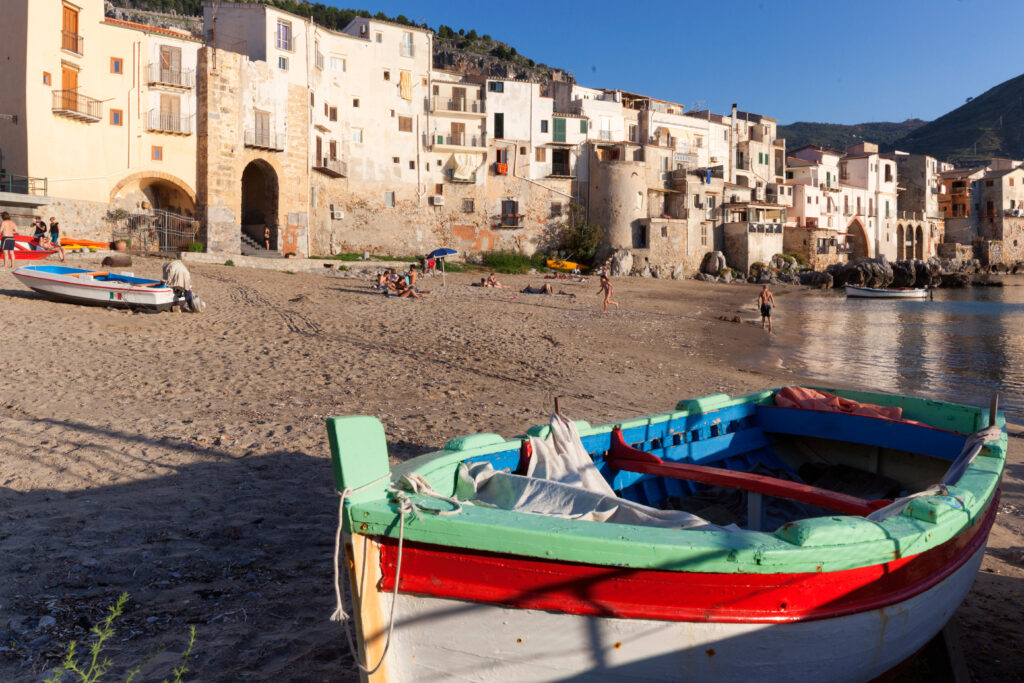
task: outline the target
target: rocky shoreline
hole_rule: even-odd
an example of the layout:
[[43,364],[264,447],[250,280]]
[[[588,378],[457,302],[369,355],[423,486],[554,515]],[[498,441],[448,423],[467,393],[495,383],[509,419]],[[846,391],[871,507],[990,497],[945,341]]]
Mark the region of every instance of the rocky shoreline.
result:
[[723,253],[715,251],[708,254],[701,266],[701,270],[694,278],[701,281],[726,283],[741,282],[764,284],[796,284],[822,289],[841,288],[848,284],[874,288],[927,287],[968,287],[976,284],[995,285],[999,281],[982,281],[976,276],[1016,274],[1024,273],[1024,263],[983,265],[978,259],[941,259],[934,257],[927,260],[913,259],[890,261],[883,255],[875,258],[859,258],[847,263],[833,264],[822,272],[804,268],[793,256],[776,254],[767,265],[755,264],[746,275],[727,267]]

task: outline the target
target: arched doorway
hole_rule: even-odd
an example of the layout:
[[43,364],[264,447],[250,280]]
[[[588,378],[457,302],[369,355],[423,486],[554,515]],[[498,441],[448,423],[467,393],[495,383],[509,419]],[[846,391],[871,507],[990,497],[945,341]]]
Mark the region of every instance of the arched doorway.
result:
[[279,187],[277,175],[273,168],[268,162],[261,160],[254,160],[243,169],[242,180],[241,231],[260,247],[264,247],[265,227],[270,226],[270,250],[276,250],[278,239],[278,197]]
[[905,235],[903,225],[898,225],[896,233],[897,246],[896,253],[896,260],[903,260],[905,257]]
[[853,220],[847,228],[847,243],[851,248],[849,260],[871,256],[866,232],[859,220]]
[[914,258],[921,260],[924,260],[924,240],[922,227],[920,225],[916,227],[915,245]]
[[195,205],[195,195],[185,182],[169,174],[152,172],[134,174],[123,179],[111,190],[110,203],[118,207],[133,213],[150,210],[160,210],[186,217],[194,217]]

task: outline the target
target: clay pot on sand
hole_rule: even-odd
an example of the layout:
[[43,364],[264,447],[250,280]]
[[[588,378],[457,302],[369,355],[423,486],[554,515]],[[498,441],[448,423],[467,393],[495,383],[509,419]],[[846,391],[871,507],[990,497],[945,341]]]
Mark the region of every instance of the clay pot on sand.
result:
[[127,249],[127,245],[126,241],[122,240],[117,240],[112,244],[114,251],[124,251]]

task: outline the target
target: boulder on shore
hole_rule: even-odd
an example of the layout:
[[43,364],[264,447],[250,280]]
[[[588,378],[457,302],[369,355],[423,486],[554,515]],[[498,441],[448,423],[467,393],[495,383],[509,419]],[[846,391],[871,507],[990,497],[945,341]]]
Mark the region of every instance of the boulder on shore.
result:
[[726,259],[722,251],[713,251],[707,253],[703,260],[700,268],[701,272],[712,275],[716,275],[722,271],[727,265]]
[[848,284],[876,288],[885,288],[891,286],[893,279],[893,267],[884,258],[878,259],[863,257],[847,263],[834,264],[828,267],[826,272],[833,276],[833,287],[840,288]]
[[805,271],[799,274],[799,282],[803,285],[823,289],[828,289],[833,287],[833,277],[829,272],[809,271]]
[[943,273],[940,279],[942,287],[961,288],[970,286],[973,278],[971,273],[957,272],[951,273]]
[[609,275],[614,277],[630,275],[633,267],[633,256],[630,250],[617,250],[611,257],[610,262]]
[[104,257],[101,263],[101,266],[108,267],[128,267],[132,266],[132,258],[128,253],[122,252],[116,252]]

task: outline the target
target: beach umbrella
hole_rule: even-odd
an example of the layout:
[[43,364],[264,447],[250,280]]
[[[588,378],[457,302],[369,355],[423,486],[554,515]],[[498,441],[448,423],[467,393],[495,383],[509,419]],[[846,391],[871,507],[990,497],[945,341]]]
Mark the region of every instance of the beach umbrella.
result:
[[451,248],[438,248],[428,254],[428,258],[433,258],[440,261],[442,273],[442,285],[446,286],[445,275],[444,262],[445,257],[457,255],[458,251]]

